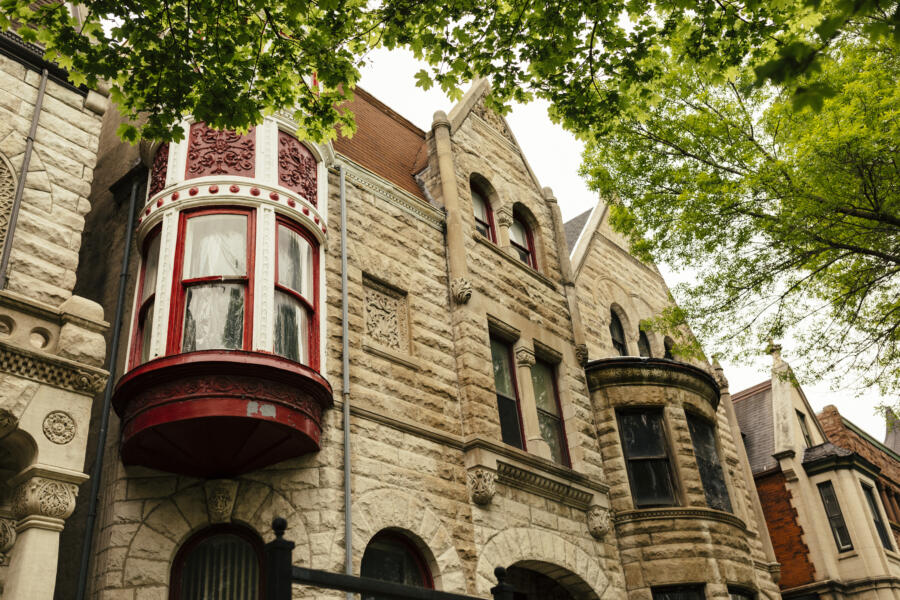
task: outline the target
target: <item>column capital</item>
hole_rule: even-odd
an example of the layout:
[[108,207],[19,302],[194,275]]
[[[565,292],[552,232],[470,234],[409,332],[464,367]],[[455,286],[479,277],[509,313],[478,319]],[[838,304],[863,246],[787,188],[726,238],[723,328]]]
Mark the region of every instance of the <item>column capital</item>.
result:
[[32,517],[45,517],[64,520],[70,516],[74,510],[78,487],[73,483],[36,476],[21,482],[15,489],[12,501],[12,512],[17,519],[22,521]]
[[534,366],[536,361],[534,350],[525,346],[519,346],[515,348],[516,366],[530,368]]
[[505,205],[500,207],[495,211],[496,221],[499,227],[507,228],[511,226],[513,219],[512,207]]

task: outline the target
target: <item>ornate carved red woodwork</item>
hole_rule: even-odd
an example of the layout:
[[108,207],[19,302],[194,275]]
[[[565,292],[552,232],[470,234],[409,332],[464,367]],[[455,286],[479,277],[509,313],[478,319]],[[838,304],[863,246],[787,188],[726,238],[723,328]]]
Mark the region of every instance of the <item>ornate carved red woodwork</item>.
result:
[[317,163],[311,152],[293,136],[283,131],[279,131],[278,174],[278,180],[281,185],[298,193],[315,206],[317,202]]
[[149,192],[149,196],[153,196],[164,188],[167,176],[168,159],[169,151],[169,143],[164,143],[158,148],[154,158],[151,170]]
[[205,351],[172,356],[151,361],[126,374],[117,387],[112,403],[122,420],[121,453],[124,464],[136,464],[181,474],[205,477],[233,476],[318,450],[323,410],[334,404],[328,382],[312,369],[276,356],[240,351]]
[[247,134],[242,135],[230,130],[213,130],[204,123],[194,123],[190,129],[186,174],[186,179],[211,175],[237,175],[253,177],[255,173],[255,129],[251,129]]

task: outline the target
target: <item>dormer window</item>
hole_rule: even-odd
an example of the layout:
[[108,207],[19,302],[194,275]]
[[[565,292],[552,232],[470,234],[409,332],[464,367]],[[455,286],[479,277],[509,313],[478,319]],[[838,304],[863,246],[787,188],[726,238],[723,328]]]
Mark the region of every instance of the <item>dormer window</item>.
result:
[[524,221],[519,216],[514,214],[512,223],[509,230],[510,242],[521,261],[532,268],[537,269],[537,263],[533,235],[530,229]]
[[496,244],[496,236],[494,226],[493,214],[490,205],[485,196],[476,187],[472,187],[471,191],[476,230],[483,236]]

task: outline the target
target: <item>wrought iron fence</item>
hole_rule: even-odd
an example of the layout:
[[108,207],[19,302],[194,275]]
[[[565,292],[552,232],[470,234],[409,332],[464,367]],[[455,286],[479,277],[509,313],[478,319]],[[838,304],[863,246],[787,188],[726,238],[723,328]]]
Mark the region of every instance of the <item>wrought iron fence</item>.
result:
[[[283,538],[287,524],[285,518],[274,518],[272,525],[276,538],[265,546],[264,560],[265,600],[292,600],[292,584],[297,584],[361,594],[365,597],[375,597],[379,600],[487,600],[482,598],[421,588],[374,579],[300,567],[292,565],[292,553],[294,543]],[[498,566],[494,572],[499,584],[491,589],[491,600],[514,600],[515,591],[512,585],[506,582],[506,569]]]

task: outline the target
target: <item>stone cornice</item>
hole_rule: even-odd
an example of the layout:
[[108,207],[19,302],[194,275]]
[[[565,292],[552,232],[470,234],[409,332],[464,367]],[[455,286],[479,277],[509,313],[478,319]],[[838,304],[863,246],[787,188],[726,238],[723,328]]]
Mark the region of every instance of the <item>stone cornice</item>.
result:
[[0,341],[0,370],[6,373],[75,392],[94,395],[102,390],[108,375],[107,371],[91,367],[57,356],[35,351],[28,350]]
[[5,306],[44,320],[59,324],[70,322],[92,331],[103,334],[109,328],[109,322],[90,319],[63,311],[58,308],[8,290],[1,290],[0,295],[0,306]]
[[719,386],[711,375],[699,368],[683,362],[659,358],[622,357],[596,360],[589,362],[585,369],[590,392],[606,387],[637,386],[647,385],[679,388],[699,395],[707,400],[715,411],[718,405],[720,394]]
[[513,488],[528,491],[535,494],[585,511],[591,506],[594,495],[593,491],[582,490],[571,485],[544,476],[532,470],[521,468],[505,462],[497,461],[497,482]]
[[614,518],[616,526],[628,523],[634,523],[648,520],[671,519],[710,520],[729,524],[745,532],[747,531],[745,523],[739,518],[732,514],[721,511],[699,507],[662,507],[664,508],[641,509],[617,512]]

